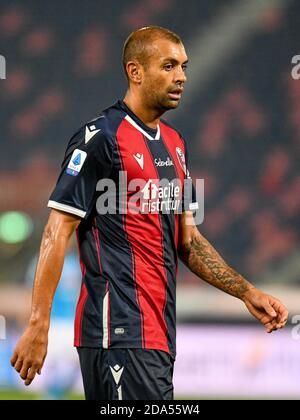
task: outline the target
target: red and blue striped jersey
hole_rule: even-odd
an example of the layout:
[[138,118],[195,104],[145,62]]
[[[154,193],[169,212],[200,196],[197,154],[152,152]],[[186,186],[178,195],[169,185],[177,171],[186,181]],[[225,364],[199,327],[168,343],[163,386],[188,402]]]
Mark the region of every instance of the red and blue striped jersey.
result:
[[82,275],[82,285],[76,311],[74,345],[80,347],[127,348],[139,348],[163,350],[175,358],[176,350],[176,278],[178,263],[177,249],[179,216],[181,210],[193,210],[197,207],[194,190],[187,200],[183,200],[185,180],[189,177],[186,166],[187,155],[185,142],[179,132],[161,119],[156,129],[148,128],[122,101],[118,101],[77,131],[69,141],[57,183],[48,203],[49,207],[77,215],[82,218],[77,231],[77,235]]

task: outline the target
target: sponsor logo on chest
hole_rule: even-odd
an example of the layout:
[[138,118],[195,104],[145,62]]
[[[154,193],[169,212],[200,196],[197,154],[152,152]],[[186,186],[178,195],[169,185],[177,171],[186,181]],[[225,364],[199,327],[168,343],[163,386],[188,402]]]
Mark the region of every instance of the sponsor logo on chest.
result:
[[168,156],[166,160],[162,160],[161,158],[155,158],[155,165],[160,167],[165,166],[174,166],[173,162]]

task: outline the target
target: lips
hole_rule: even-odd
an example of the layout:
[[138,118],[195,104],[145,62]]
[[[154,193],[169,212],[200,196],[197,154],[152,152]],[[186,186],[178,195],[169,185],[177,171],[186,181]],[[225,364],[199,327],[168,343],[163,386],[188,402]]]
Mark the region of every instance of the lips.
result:
[[183,89],[178,89],[170,91],[169,91],[168,95],[173,99],[177,100],[180,99],[183,91]]

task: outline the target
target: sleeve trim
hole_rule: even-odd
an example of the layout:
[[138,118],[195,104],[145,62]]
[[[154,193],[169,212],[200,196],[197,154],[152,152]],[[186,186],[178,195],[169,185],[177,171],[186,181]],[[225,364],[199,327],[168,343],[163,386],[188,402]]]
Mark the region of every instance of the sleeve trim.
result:
[[71,206],[56,202],[57,201],[49,200],[47,206],[48,207],[63,211],[79,216],[82,218],[84,218],[86,214],[86,212],[78,209]]

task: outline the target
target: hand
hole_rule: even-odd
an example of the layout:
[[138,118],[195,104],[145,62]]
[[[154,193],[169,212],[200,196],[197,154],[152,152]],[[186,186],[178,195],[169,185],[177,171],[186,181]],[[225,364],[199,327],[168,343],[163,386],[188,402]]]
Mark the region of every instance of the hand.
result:
[[243,300],[250,313],[262,323],[265,327],[268,333],[284,327],[287,321],[288,317],[288,311],[286,307],[277,299],[271,296],[266,294],[259,290],[253,287],[244,294]]
[[16,346],[10,361],[15,370],[20,373],[20,377],[24,380],[26,386],[30,385],[34,378],[36,373],[41,374],[41,370],[43,366],[45,358],[47,354],[48,340],[48,328],[43,328],[35,326],[28,326],[28,327]]

